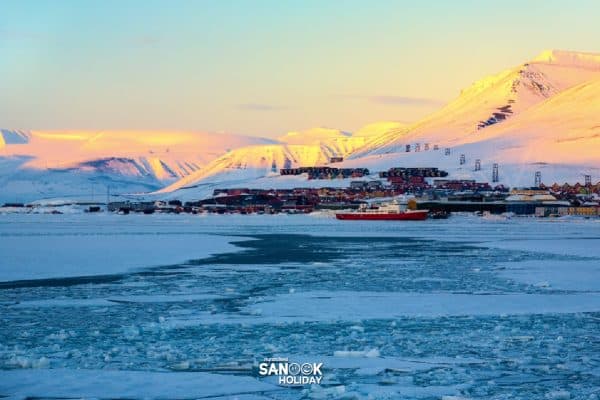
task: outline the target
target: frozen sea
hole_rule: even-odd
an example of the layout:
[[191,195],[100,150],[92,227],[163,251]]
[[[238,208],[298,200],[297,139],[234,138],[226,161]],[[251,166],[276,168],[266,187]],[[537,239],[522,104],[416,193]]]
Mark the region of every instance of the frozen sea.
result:
[[[418,222],[380,222],[338,221],[326,215],[231,216],[67,214],[63,215],[0,215],[0,398],[72,399],[77,398],[118,399],[329,399],[600,399],[600,220],[512,218],[508,220],[457,215],[445,220]],[[259,377],[257,364],[267,357],[284,357],[295,362],[322,362],[324,376],[320,386],[280,387],[273,377]]]

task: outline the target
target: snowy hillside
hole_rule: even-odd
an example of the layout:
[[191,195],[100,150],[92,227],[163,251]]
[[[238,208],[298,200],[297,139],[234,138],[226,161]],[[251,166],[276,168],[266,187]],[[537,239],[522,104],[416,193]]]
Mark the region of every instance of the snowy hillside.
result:
[[202,169],[186,176],[158,192],[163,193],[172,192],[179,189],[208,182],[218,182],[224,185],[234,185],[277,174],[281,168],[323,165],[329,163],[330,157],[339,156],[344,157],[369,142],[369,135],[354,135],[334,129],[322,128],[316,128],[300,132],[291,132],[279,138],[280,144],[261,145],[244,147],[234,150],[215,160]]
[[475,141],[481,133],[498,124],[503,124],[531,107],[546,100],[571,87],[600,77],[600,54],[555,51],[546,51],[531,61],[477,81],[470,87],[462,91],[460,96],[435,113],[403,129],[391,130],[374,139],[372,143],[354,154],[353,159],[370,154],[383,154],[403,150],[403,146],[412,142],[435,143],[445,146],[451,146],[465,142]]
[[[478,82],[463,92],[459,98],[424,120],[406,129],[400,134],[389,132],[378,137],[376,145],[367,146],[353,155],[351,164],[382,167],[400,164],[413,165],[432,165],[445,168],[455,177],[491,180],[491,164],[498,163],[500,167],[500,182],[509,185],[533,185],[535,171],[542,172],[542,182],[583,182],[584,175],[591,175],[594,181],[600,178],[600,54],[548,51],[543,53],[531,62]],[[435,152],[405,152],[405,144],[428,143],[452,148],[451,156],[445,156],[442,150]],[[480,126],[481,121],[495,110],[499,113],[491,122]],[[482,171],[473,171],[475,159],[481,159]],[[465,165],[459,165],[460,154],[465,154]],[[504,103],[512,107],[503,109],[511,112],[502,113]]]
[[[123,192],[151,192],[163,197],[200,198],[211,192],[214,187],[260,187],[331,186],[348,185],[346,181],[308,181],[303,177],[278,176],[280,168],[326,165],[334,155],[346,159],[336,167],[365,167],[375,172],[397,166],[414,167],[438,167],[449,172],[451,178],[491,181],[493,163],[499,164],[499,183],[511,186],[528,186],[533,184],[535,171],[541,171],[543,183],[583,181],[585,175],[591,175],[594,181],[600,180],[600,54],[551,50],[544,52],[530,61],[477,81],[444,107],[424,119],[411,124],[390,121],[376,122],[353,133],[327,128],[316,128],[298,132],[289,132],[275,140],[230,135],[187,132],[94,132],[0,131],[0,201],[9,197],[14,200],[64,195],[78,191],[90,192],[89,185],[112,186]],[[481,170],[474,171],[475,160],[480,160]],[[464,154],[465,164],[459,163],[459,157]]]
[[94,185],[103,191],[107,185],[119,192],[144,192],[158,189],[171,182],[197,171],[208,163],[234,148],[255,144],[272,143],[272,140],[225,134],[213,134],[197,132],[125,131],[27,131],[2,129],[0,133],[0,185],[3,189],[0,194],[0,201],[26,201],[46,197],[65,196],[88,197]]
[[[459,97],[425,119],[409,125],[393,122],[380,122],[369,125],[352,135],[334,130],[320,129],[300,133],[292,132],[278,139],[287,145],[259,146],[239,149],[216,160],[203,170],[187,176],[162,190],[161,193],[174,192],[173,196],[205,195],[209,188],[229,186],[264,187],[303,186],[298,177],[278,177],[275,171],[285,165],[302,166],[324,165],[330,155],[344,155],[347,161],[335,165],[342,167],[365,167],[375,172],[396,166],[437,167],[447,170],[452,178],[492,181],[492,164],[499,163],[500,183],[510,186],[528,186],[533,184],[535,171],[541,171],[545,183],[583,181],[583,176],[588,174],[600,180],[600,54],[554,51],[544,52],[531,61],[478,81],[460,93]],[[349,182],[311,181],[311,185],[333,186]],[[476,158],[481,161],[481,170],[473,171]],[[465,154],[465,164],[459,164],[460,154]],[[451,155],[445,155],[445,147],[451,148]],[[407,143],[411,145],[411,152],[405,152]],[[414,152],[417,142],[421,151]],[[440,150],[432,150],[437,144]]]

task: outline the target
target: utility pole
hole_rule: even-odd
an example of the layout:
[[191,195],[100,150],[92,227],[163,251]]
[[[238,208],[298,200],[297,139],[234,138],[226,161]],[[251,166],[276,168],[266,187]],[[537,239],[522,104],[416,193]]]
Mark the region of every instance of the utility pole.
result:
[[494,163],[493,165],[492,172],[492,182],[499,182],[499,168],[498,163]]

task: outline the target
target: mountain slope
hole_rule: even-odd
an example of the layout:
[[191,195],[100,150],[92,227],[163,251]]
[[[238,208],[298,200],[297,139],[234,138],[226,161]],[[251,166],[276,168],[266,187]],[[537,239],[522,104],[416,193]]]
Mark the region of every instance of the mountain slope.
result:
[[510,144],[510,149],[496,148],[497,157],[509,162],[568,163],[572,164],[593,163],[600,165],[600,78],[570,88],[541,103],[534,106],[504,124],[493,127],[476,141],[472,142],[481,144],[489,142]]
[[[552,50],[544,52],[529,62],[477,81],[446,106],[420,121],[409,125],[386,121],[371,124],[353,134],[329,128],[317,128],[299,132],[289,132],[276,140],[187,132],[162,132],[0,131],[0,194],[40,197],[89,190],[90,185],[109,186],[125,192],[152,191],[160,196],[198,198],[210,193],[213,187],[288,187],[298,185],[340,185],[348,182],[321,181],[302,182],[302,177],[278,176],[279,168],[324,165],[334,156],[344,157],[344,162],[334,164],[340,167],[365,167],[374,172],[397,166],[431,166],[447,170],[452,178],[492,181],[492,164],[499,163],[501,183],[509,186],[533,184],[534,172],[541,171],[544,183],[583,181],[583,175],[591,175],[596,182],[600,177],[600,54]],[[430,143],[429,150],[413,151],[416,144]],[[481,160],[481,170],[474,171],[474,161]],[[466,163],[459,163],[460,155],[465,155]],[[450,154],[445,156],[444,147],[451,148]],[[407,144],[411,144],[411,152],[404,151]],[[440,151],[433,150],[433,145],[439,145]]]
[[[501,167],[500,182],[507,185],[532,185],[534,171],[543,170],[545,181],[581,180],[584,174],[600,175],[600,146],[598,142],[598,130],[600,114],[598,81],[600,77],[600,54],[557,51],[546,51],[531,61],[478,81],[462,92],[459,97],[438,111],[416,123],[408,125],[386,122],[371,124],[353,135],[333,130],[319,129],[302,132],[292,132],[278,139],[285,144],[272,146],[256,146],[238,149],[216,160],[203,170],[187,176],[162,190],[161,193],[173,192],[174,197],[185,187],[277,185],[290,177],[277,177],[276,170],[286,164],[307,166],[325,164],[330,155],[343,155],[347,159],[336,167],[366,167],[373,171],[380,171],[396,166],[430,166],[443,168],[451,173],[450,177],[492,181],[492,165],[497,162]],[[430,143],[430,150],[417,152],[405,153],[405,145]],[[441,148],[452,147],[452,153],[447,157],[442,150],[433,151],[435,143]],[[473,171],[473,165],[477,158],[483,163],[480,171]],[[459,154],[465,154],[466,164],[459,164]]]
[[503,124],[529,108],[552,97],[568,88],[600,77],[600,55],[591,53],[579,53],[553,50],[544,52],[532,61],[480,80],[461,92],[460,96],[438,111],[418,122],[400,130],[385,132],[351,156],[355,158],[371,154],[384,154],[403,150],[403,145],[417,142],[426,143],[435,143],[441,146],[452,146],[468,141],[472,141],[484,131],[498,124]]
[[7,196],[13,201],[26,201],[40,197],[84,194],[90,192],[90,185],[109,186],[124,192],[152,191],[189,174],[196,172],[208,163],[234,148],[255,144],[273,143],[272,140],[227,134],[214,134],[198,132],[128,131],[27,131],[2,129],[0,133],[0,165],[0,184],[3,188],[0,201]]
[[264,139],[225,134],[214,134],[197,132],[129,131],[20,131],[3,129],[1,134],[6,144],[0,152],[0,156],[25,155],[32,157],[25,167],[34,168],[71,169],[87,164],[88,168],[92,166],[89,162],[96,160],[111,159],[132,159],[143,171],[159,180],[174,179],[186,175],[232,149],[252,144],[269,143],[274,141]]
[[231,184],[259,178],[278,173],[281,168],[322,165],[327,164],[331,157],[338,156],[344,157],[367,143],[369,139],[368,136],[353,135],[338,130],[325,128],[316,128],[300,132],[291,132],[279,138],[280,144],[250,146],[237,149],[215,160],[201,170],[182,178],[176,182],[159,191],[159,193],[173,192],[182,188],[197,185],[207,181],[229,182]]
[[[380,125],[380,133],[370,136],[363,147],[354,152],[339,166],[368,168],[372,171],[379,171],[396,166],[433,166],[447,170],[452,178],[492,181],[492,164],[499,163],[500,175],[499,182],[508,186],[529,186],[534,184],[534,173],[540,170],[544,183],[583,181],[584,175],[591,175],[595,182],[600,179],[600,54],[557,51],[546,51],[531,61],[481,80],[462,92],[458,98],[437,112],[412,125]],[[438,144],[439,148],[452,147],[451,154],[446,156],[443,150],[414,152],[405,153],[405,144]],[[481,159],[481,170],[474,172],[474,162]],[[465,154],[466,164],[459,164],[460,154]]]
[[[492,164],[499,164],[500,178],[499,182],[508,186],[533,186],[535,172],[540,172],[544,183],[548,184],[570,182],[583,182],[585,175],[591,175],[594,182],[600,181],[600,77],[565,90],[523,111],[502,123],[487,127],[476,135],[465,138],[451,148],[451,154],[446,156],[443,151],[437,151],[372,153],[361,157],[354,158],[344,163],[345,166],[364,166],[374,170],[383,170],[393,166],[433,166],[441,168],[449,172],[451,178],[492,181]],[[482,170],[474,171],[474,163],[479,158]],[[465,164],[460,164],[459,159],[462,153],[465,157]]]
[[288,144],[313,145],[327,144],[328,143],[342,141],[350,139],[353,134],[330,128],[318,127],[302,131],[291,131],[282,136],[277,139],[280,142]]

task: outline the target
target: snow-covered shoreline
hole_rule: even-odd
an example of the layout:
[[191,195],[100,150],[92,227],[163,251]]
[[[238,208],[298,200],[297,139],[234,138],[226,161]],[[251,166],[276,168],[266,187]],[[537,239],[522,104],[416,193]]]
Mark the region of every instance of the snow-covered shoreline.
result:
[[138,223],[132,220],[125,222],[117,216],[80,215],[57,219],[56,216],[14,216],[0,219],[0,252],[2,259],[0,270],[0,282],[26,280],[117,275],[154,267],[170,265],[203,258],[219,253],[236,251],[236,246],[230,243],[241,238],[199,233],[184,227],[160,227],[148,220]]

